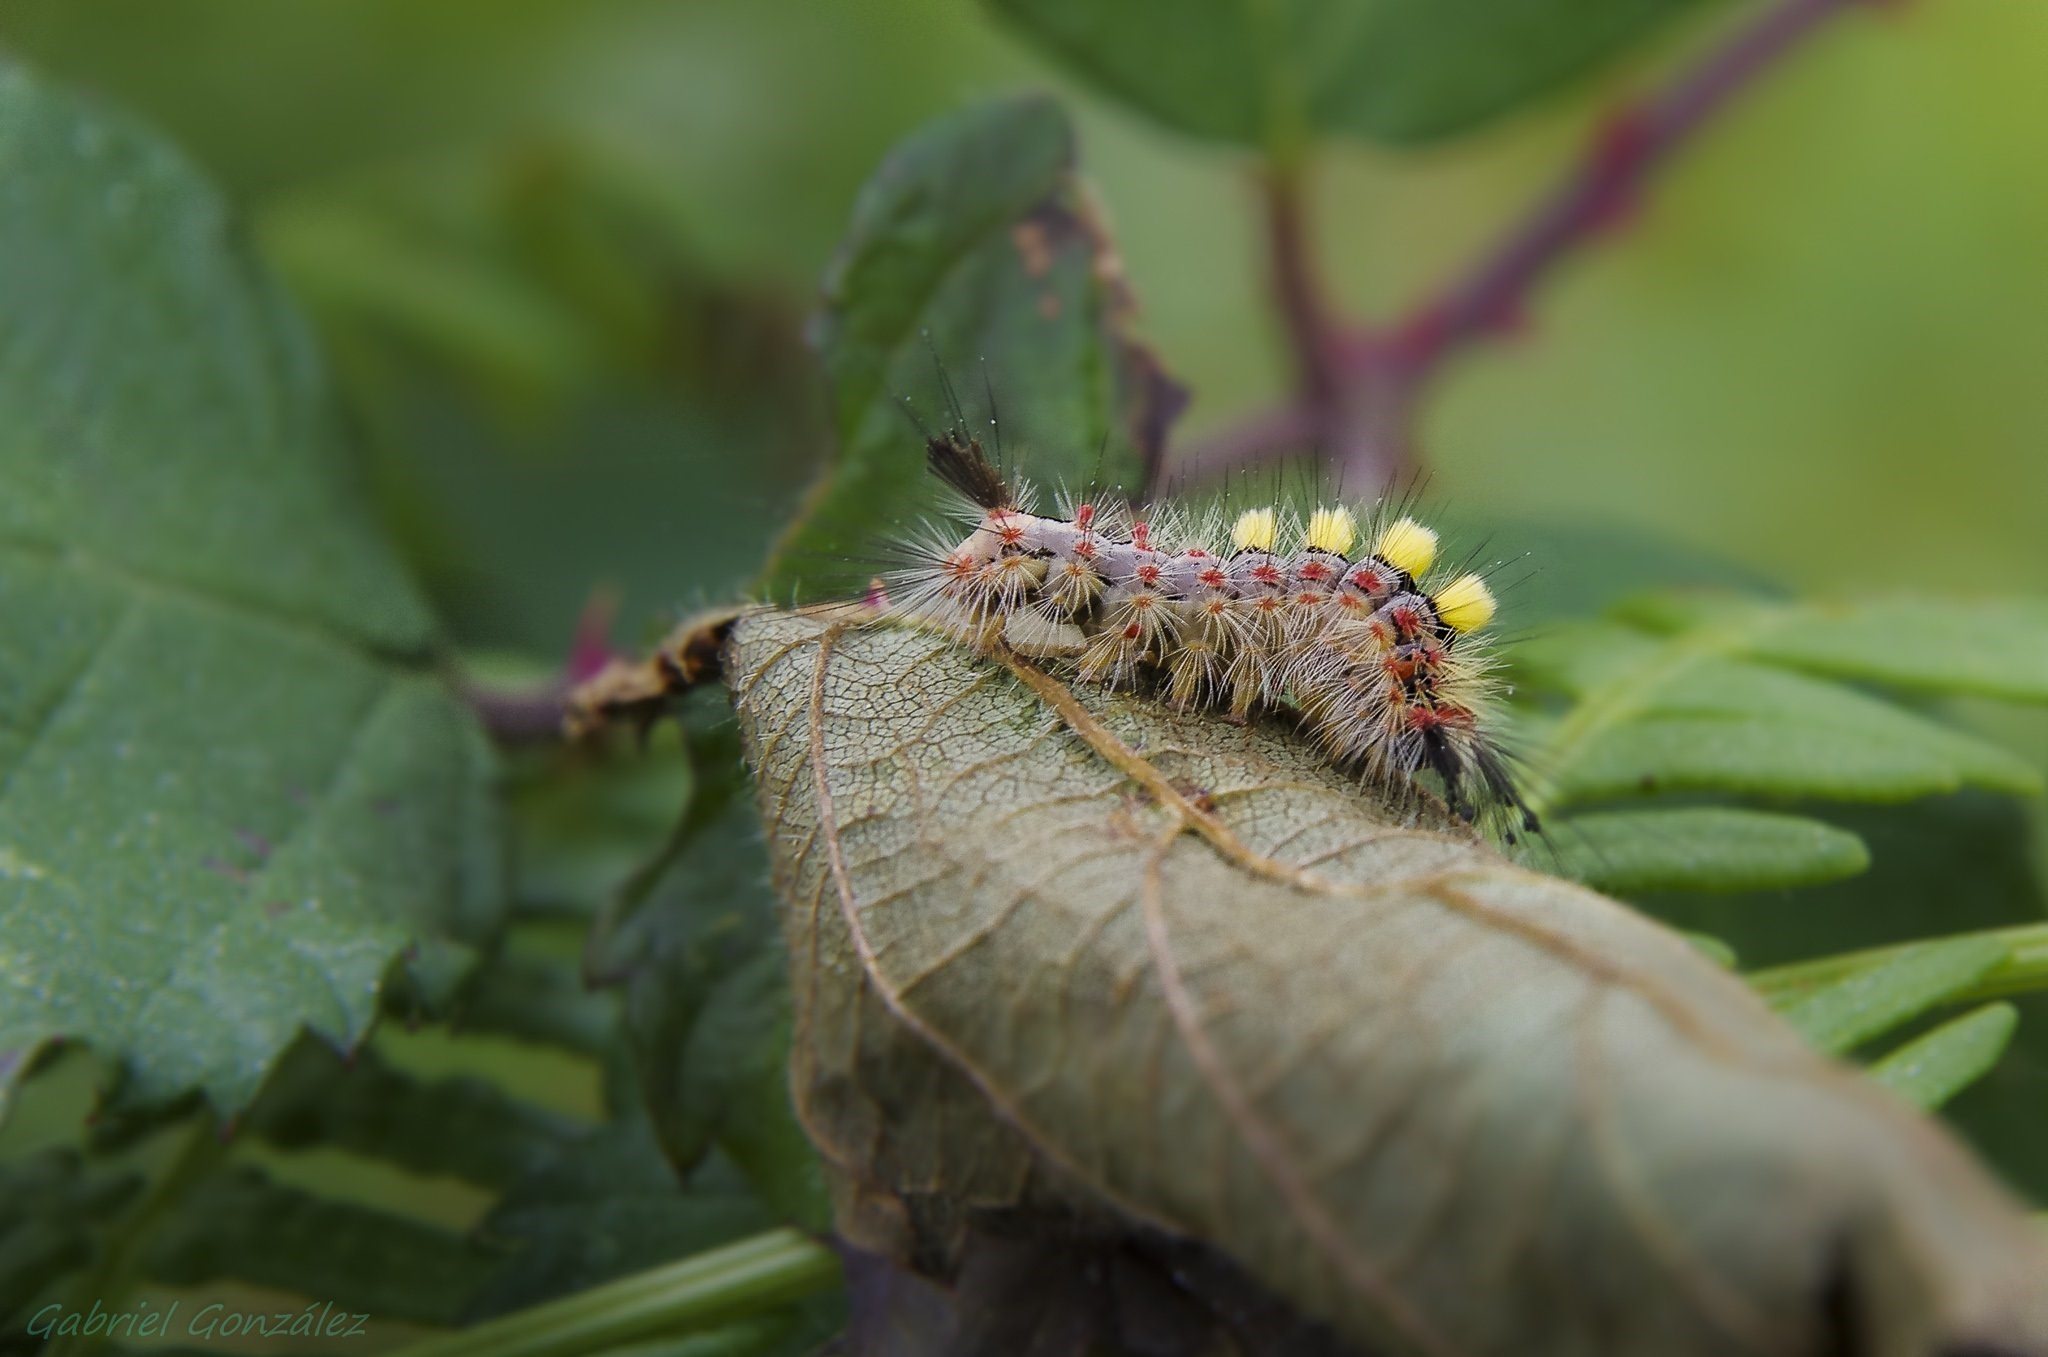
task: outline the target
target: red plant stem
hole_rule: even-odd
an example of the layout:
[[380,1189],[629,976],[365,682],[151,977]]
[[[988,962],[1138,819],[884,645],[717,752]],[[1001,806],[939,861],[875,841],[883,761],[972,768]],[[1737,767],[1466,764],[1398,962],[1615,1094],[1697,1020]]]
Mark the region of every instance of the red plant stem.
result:
[[1783,0],[1765,10],[1650,101],[1618,109],[1601,122],[1584,157],[1575,169],[1462,278],[1412,310],[1394,329],[1390,346],[1357,345],[1356,367],[1390,361],[1402,367],[1411,381],[1425,380],[1457,347],[1514,324],[1534,283],[1573,248],[1599,235],[1633,208],[1646,181],[1715,113],[1833,14],[1868,0]]
[[1323,413],[1304,401],[1299,400],[1260,411],[1177,451],[1165,464],[1174,480],[1200,481],[1214,478],[1236,467],[1254,464],[1317,442],[1324,426]]
[[1323,299],[1307,247],[1300,179],[1296,174],[1275,174],[1264,187],[1274,301],[1287,330],[1298,374],[1296,397],[1286,404],[1250,417],[1168,458],[1166,471],[1177,478],[1209,475],[1316,446],[1353,484],[1374,485],[1410,469],[1413,412],[1449,358],[1474,342],[1517,325],[1535,285],[1562,259],[1628,215],[1651,176],[1716,113],[1834,14],[1874,0],[1776,0],[1653,97],[1617,110],[1602,121],[1581,161],[1462,275],[1388,326],[1342,326]]
[[552,742],[560,737],[567,700],[577,684],[601,671],[616,654],[608,640],[619,602],[611,589],[594,590],[578,617],[570,648],[556,676],[530,686],[500,687],[482,683],[465,674],[456,675],[456,687],[488,734],[503,745]]
[[1341,346],[1333,322],[1324,309],[1325,289],[1315,271],[1313,247],[1307,236],[1308,200],[1298,169],[1275,167],[1262,184],[1271,286],[1274,300],[1287,331],[1296,364],[1299,395],[1309,405],[1324,406],[1338,397],[1343,379],[1338,355]]

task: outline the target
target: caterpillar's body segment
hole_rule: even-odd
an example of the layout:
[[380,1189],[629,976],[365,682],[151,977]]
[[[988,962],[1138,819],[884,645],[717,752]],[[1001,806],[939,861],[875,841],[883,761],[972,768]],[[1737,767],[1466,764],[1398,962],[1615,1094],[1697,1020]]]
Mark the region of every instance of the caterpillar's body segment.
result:
[[1290,700],[1335,760],[1393,784],[1433,773],[1453,810],[1467,818],[1500,815],[1513,829],[1535,829],[1490,729],[1496,683],[1481,633],[1495,614],[1494,598],[1481,577],[1468,572],[1440,582],[1433,575],[1437,534],[1406,516],[1361,517],[1340,506],[1319,507],[1299,523],[1268,507],[1198,521],[1172,511],[1146,517],[1119,503],[1070,503],[1046,517],[990,464],[978,443],[957,432],[928,439],[930,466],[967,499],[972,527],[959,541],[936,537],[886,583],[889,613],[985,647],[1001,643],[1026,656],[1071,663],[1080,681],[1118,687],[1154,681],[1174,706],[1225,711],[1235,716]]

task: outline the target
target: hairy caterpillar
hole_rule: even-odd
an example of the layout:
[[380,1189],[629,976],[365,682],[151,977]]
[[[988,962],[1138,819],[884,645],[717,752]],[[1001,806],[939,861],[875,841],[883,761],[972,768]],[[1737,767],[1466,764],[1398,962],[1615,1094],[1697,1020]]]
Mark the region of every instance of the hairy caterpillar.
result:
[[1036,513],[1029,488],[1011,482],[959,426],[926,436],[929,467],[960,496],[965,535],[941,531],[905,545],[909,563],[884,575],[880,598],[889,616],[944,630],[979,648],[1003,645],[1025,656],[1069,663],[1080,681],[1118,687],[1153,685],[1177,708],[1217,710],[1240,720],[1251,710],[1290,703],[1335,761],[1398,789],[1430,774],[1457,815],[1499,823],[1507,836],[1539,828],[1516,788],[1493,728],[1497,680],[1482,634],[1497,610],[1494,596],[1478,573],[1435,579],[1438,534],[1396,510],[1323,505],[1299,519],[1269,506],[1199,515],[1169,509],[1141,512],[1124,503],[1062,497],[1052,515]]

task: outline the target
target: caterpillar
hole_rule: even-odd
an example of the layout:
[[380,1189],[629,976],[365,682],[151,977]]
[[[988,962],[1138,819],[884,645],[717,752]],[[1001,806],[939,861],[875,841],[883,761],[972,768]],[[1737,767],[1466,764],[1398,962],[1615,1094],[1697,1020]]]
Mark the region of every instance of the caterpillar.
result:
[[1321,505],[1301,519],[1270,506],[1201,514],[1062,494],[1051,514],[1036,513],[1032,489],[1006,477],[959,425],[925,435],[928,468],[958,495],[964,534],[938,529],[904,545],[907,563],[881,577],[877,601],[886,616],[944,631],[979,649],[1000,645],[1026,657],[1068,664],[1081,682],[1121,688],[1153,687],[1176,710],[1214,710],[1234,719],[1290,704],[1333,761],[1394,789],[1434,783],[1454,814],[1498,826],[1506,838],[1541,829],[1520,796],[1496,734],[1497,666],[1483,636],[1498,606],[1482,575],[1468,571],[1437,580],[1438,534],[1397,509]]

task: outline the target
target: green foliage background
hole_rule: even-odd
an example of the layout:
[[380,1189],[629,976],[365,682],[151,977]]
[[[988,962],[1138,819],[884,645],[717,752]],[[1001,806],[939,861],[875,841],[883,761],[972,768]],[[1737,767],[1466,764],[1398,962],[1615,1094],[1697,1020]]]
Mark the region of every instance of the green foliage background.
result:
[[[848,404],[805,350],[802,327],[875,163],[914,127],[989,94],[1028,85],[1058,94],[1141,308],[1137,331],[1195,395],[1182,431],[1217,428],[1288,381],[1265,285],[1247,144],[1289,157],[1315,143],[1316,233],[1333,292],[1353,310],[1389,310],[1457,270],[1572,155],[1608,106],[1696,50],[1721,8],[1618,0],[1586,8],[1584,49],[1541,52],[1560,80],[1611,42],[1627,51],[1495,121],[1483,53],[1453,48],[1438,87],[1276,82],[1216,23],[1189,21],[1172,85],[1133,90],[1073,53],[1144,38],[1085,28],[1090,7],[1043,0],[711,3],[343,0],[14,0],[0,9],[0,47],[161,127],[224,189],[256,250],[316,331],[374,499],[456,651],[494,677],[545,675],[594,590],[615,590],[627,642],[751,579],[830,447],[884,442],[878,411]],[[1936,0],[1845,18],[1765,82],[1662,178],[1625,228],[1573,260],[1538,296],[1521,334],[1456,363],[1422,414],[1432,495],[1541,567],[1508,610],[1547,625],[1669,576],[1717,576],[1799,595],[1914,590],[1933,599],[2048,593],[2048,458],[2039,317],[2048,313],[2048,177],[2038,166],[2048,12],[1993,0]],[[411,1294],[368,1297],[393,1321],[445,1322],[458,1292],[481,1314],[818,1211],[756,1062],[699,1059],[672,1069],[616,1037],[619,1003],[682,1043],[774,1021],[761,901],[678,929],[660,901],[696,878],[681,840],[624,910],[610,890],[662,844],[694,781],[676,743],[631,770],[597,769],[531,751],[512,757],[513,945],[467,985],[465,1036],[386,1023],[352,1080],[397,1070],[382,1099],[483,1098],[473,1155],[437,1161],[402,1130],[349,1125],[308,1042],[250,1120],[265,1143],[220,1176],[211,1129],[172,1143],[133,1128],[139,1170],[189,1169],[214,1192],[302,1207],[300,1240],[383,1239],[374,1220],[319,1214],[334,1199],[428,1216]],[[1761,894],[1648,900],[1759,963],[2040,918],[2040,809],[1979,789],[1898,805],[1808,812],[1862,835],[1871,873],[1792,891],[1857,864],[1839,837],[1831,871],[1769,875]],[[92,1225],[134,1205],[121,1183],[81,1178],[67,1149],[100,1074],[76,1054],[44,1073],[0,1138],[23,1192]],[[2048,1092],[2046,1013],[2024,998],[2021,1044],[1952,1110],[2010,1176],[2048,1193],[2033,1111]],[[197,1234],[205,1201],[167,1229],[180,1264],[115,1260],[171,1285],[238,1276],[290,1292],[319,1284],[317,1252]],[[2048,762],[2048,718],[1970,697],[1961,682],[1912,709],[1965,722],[2005,763],[1947,781],[2011,788]],[[616,1255],[539,1261],[516,1241],[547,1238],[567,1197],[619,1202]],[[585,996],[576,982],[584,922],[610,908],[599,935],[642,971],[626,998]],[[666,1104],[732,1108],[730,1124],[637,1124],[638,1092],[692,1080]],[[689,1208],[632,1215],[662,1181],[653,1139],[699,1167]],[[1255,35],[1258,55],[1366,50],[1313,31]],[[2000,958],[1974,956],[1929,993],[1994,995]],[[776,1317],[749,1352],[830,1328],[831,1313]],[[421,622],[376,662],[425,663]],[[661,1006],[669,989],[706,999],[709,1024]],[[1910,670],[1927,633],[1908,619],[1892,633]],[[1641,634],[1684,633],[1689,619],[1635,615]],[[472,1228],[499,1250],[482,1259],[446,1245]],[[733,753],[697,730],[699,775]],[[1383,6],[1396,37],[1427,7]],[[400,1009],[453,981],[425,973]],[[293,603],[346,618],[356,600]],[[1815,1019],[1845,1049],[1865,1034]],[[35,1257],[79,1258],[70,1236]],[[1867,652],[1850,677],[1885,677]]]

